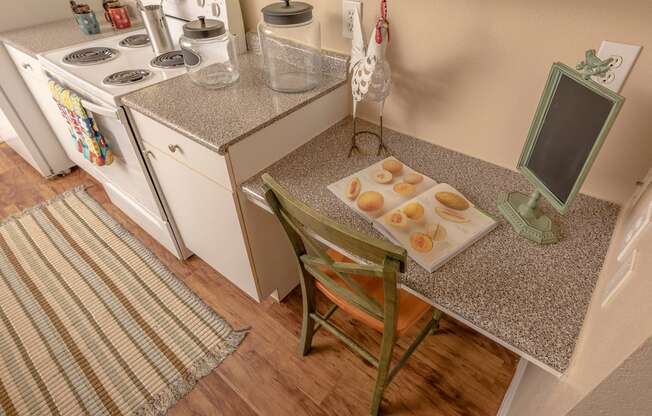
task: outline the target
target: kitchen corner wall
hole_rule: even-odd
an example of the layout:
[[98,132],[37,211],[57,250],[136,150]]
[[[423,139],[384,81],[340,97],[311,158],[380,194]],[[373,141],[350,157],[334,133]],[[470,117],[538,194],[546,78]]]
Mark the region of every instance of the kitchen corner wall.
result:
[[[642,45],[644,49],[622,93],[628,99],[583,188],[584,193],[622,203],[633,190],[635,181],[642,177],[652,161],[652,83],[648,80],[652,70],[652,0],[632,0],[625,2],[598,0],[565,1],[503,0],[498,1],[466,0],[387,0],[392,39],[387,54],[393,70],[394,88],[385,108],[385,120],[388,127],[514,170],[551,64],[557,60],[573,66],[583,58],[585,50],[599,47],[602,39]],[[317,17],[322,24],[323,48],[349,53],[350,41],[341,36],[341,0],[303,0],[314,5]],[[275,0],[241,0],[247,30],[255,30],[262,7]],[[364,0],[364,31],[367,37],[379,12],[379,0]],[[362,108],[362,116],[370,120],[377,117],[370,107]]]

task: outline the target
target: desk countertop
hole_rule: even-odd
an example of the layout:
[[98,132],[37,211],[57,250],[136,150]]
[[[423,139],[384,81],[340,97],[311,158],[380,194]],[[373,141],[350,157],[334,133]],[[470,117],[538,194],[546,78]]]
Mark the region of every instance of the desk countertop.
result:
[[[477,205],[501,219],[497,229],[433,273],[429,273],[410,259],[401,284],[429,299],[436,305],[465,320],[512,349],[554,372],[562,373],[567,369],[609,245],[619,209],[617,205],[580,194],[566,216],[560,216],[544,202],[544,210],[559,223],[563,234],[562,242],[554,245],[540,246],[517,236],[499,214],[495,202],[499,192],[518,190],[529,193],[532,188],[519,173],[386,129],[386,141],[394,156],[408,165],[440,182],[450,183]],[[350,141],[351,121],[347,120],[334,126],[265,170],[301,200],[341,223],[368,234],[380,237],[370,224],[326,189],[327,185],[383,158],[374,156],[346,157]],[[256,197],[262,197],[262,182],[259,174],[242,185],[245,192]],[[365,122],[363,128],[374,127]],[[367,149],[368,154],[376,153]]]
[[98,14],[101,33],[94,35],[87,35],[82,33],[74,21],[72,15],[68,18],[64,19],[16,30],[0,33],[0,40],[34,57],[40,53],[90,41],[117,35],[140,29],[142,25],[139,21],[135,21],[132,27],[124,30],[116,30],[111,27],[109,23],[104,20],[104,17]]

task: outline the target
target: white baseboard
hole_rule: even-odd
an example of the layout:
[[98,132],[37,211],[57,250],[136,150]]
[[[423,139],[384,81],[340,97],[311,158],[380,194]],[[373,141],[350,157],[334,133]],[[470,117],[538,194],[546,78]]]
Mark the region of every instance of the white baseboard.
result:
[[496,416],[507,416],[519,385],[522,379],[528,364],[528,362],[526,359],[520,358],[513,377],[508,389],[504,396],[503,400],[499,409]]

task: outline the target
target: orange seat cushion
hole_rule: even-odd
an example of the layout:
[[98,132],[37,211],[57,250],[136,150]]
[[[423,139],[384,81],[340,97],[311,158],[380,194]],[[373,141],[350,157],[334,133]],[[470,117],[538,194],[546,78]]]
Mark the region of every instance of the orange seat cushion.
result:
[[[404,290],[399,289],[398,293],[399,299],[399,304],[397,328],[397,336],[401,336],[420,320],[422,316],[431,310],[431,306],[417,297]],[[378,331],[383,332],[384,325],[382,321],[370,315],[365,311],[343,299],[338,296],[321,283],[319,280],[315,279],[315,287],[340,308],[350,314],[353,318]],[[353,275],[352,277],[370,297],[378,302],[382,306],[384,302],[384,296],[383,279],[379,278],[359,275]],[[326,252],[335,262],[342,262],[355,263],[353,261],[337,251],[330,249]],[[320,270],[327,274],[339,285],[350,290],[347,284],[341,278],[337,277],[333,270],[324,267]]]

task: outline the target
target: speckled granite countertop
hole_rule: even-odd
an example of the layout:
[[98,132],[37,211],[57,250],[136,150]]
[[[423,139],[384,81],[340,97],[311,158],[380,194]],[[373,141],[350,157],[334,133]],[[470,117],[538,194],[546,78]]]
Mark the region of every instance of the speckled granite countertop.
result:
[[291,94],[275,92],[267,87],[263,79],[263,72],[260,61],[260,56],[251,52],[239,56],[240,78],[234,85],[219,90],[209,90],[193,84],[186,74],[121,97],[123,104],[177,131],[211,150],[224,154],[229,146],[282,118],[311,102],[341,86],[346,82],[346,64],[348,57],[342,55],[330,54],[325,58],[325,70],[322,84],[313,90],[303,93]]
[[[387,143],[394,156],[408,165],[440,182],[450,183],[477,205],[501,219],[498,228],[433,273],[427,272],[410,259],[402,280],[403,284],[504,342],[562,374],[567,368],[607,251],[619,209],[617,205],[580,194],[569,212],[562,218],[544,202],[544,210],[560,224],[563,240],[555,245],[541,246],[518,237],[500,215],[495,202],[499,192],[518,190],[529,193],[532,188],[519,173],[386,129]],[[342,223],[362,232],[381,237],[370,224],[331,193],[326,186],[383,158],[374,156],[346,157],[350,142],[351,122],[344,120],[265,170],[304,202]],[[259,174],[242,185],[246,193],[262,198],[262,181]],[[376,128],[365,122],[361,128]],[[375,154],[375,148],[367,154]]]
[[71,17],[65,19],[21,29],[0,33],[0,40],[34,57],[40,53],[94,40],[129,32],[143,27],[139,22],[135,22],[131,28],[122,30],[115,30],[99,15],[101,33],[94,35],[86,35],[81,32],[73,19],[72,14]]

